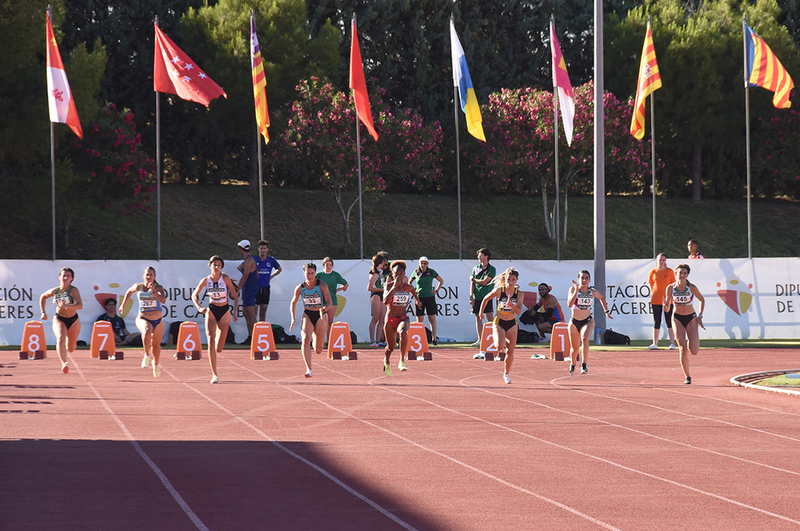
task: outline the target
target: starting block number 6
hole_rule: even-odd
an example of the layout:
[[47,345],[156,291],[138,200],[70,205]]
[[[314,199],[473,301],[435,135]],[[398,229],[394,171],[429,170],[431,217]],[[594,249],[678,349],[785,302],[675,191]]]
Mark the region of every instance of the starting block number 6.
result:
[[192,352],[196,350],[196,344],[194,338],[189,334],[185,339],[182,345],[183,352]]

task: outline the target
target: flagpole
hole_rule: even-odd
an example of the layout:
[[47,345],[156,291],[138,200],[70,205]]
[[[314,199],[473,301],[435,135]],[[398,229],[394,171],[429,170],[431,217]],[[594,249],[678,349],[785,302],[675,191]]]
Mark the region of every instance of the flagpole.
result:
[[[161,155],[160,144],[161,140],[160,136],[161,132],[160,127],[160,93],[155,90],[156,100],[156,157],[157,169],[156,174],[157,188],[157,260],[161,261],[161,175]],[[158,25],[158,17],[156,14],[155,19],[155,24]]]
[[355,116],[356,138],[357,150],[358,183],[359,216],[360,236],[360,259],[364,259],[363,238],[363,217],[362,194],[362,178],[361,155],[360,128],[358,113],[356,113]]
[[[604,113],[603,49],[603,0],[595,0],[594,27],[594,129],[594,212],[595,216],[594,229],[594,243],[595,247],[594,264],[594,285],[599,293],[604,293],[606,284],[605,273],[606,248],[605,243],[605,171]],[[602,310],[599,300],[595,299],[595,320],[596,332],[595,343],[600,344],[602,340],[601,332],[605,329],[606,321],[606,315]]]
[[655,126],[654,99],[654,95],[652,92],[650,96],[651,122],[651,159],[652,181],[652,206],[653,228],[653,258],[655,259],[657,254],[656,225],[656,197],[657,193],[656,182],[655,157],[655,148],[656,144],[655,131]]
[[260,234],[261,240],[265,240],[264,204],[263,193],[263,171],[262,156],[261,135],[258,124],[256,122],[256,131],[258,164],[259,192],[260,214]]
[[751,175],[750,166],[751,162],[750,141],[750,124],[749,101],[749,89],[747,77],[747,49],[746,30],[745,26],[746,22],[746,15],[743,19],[742,31],[743,29],[743,47],[744,51],[743,56],[744,67],[743,69],[745,93],[746,129],[746,181],[747,203],[747,237],[748,259],[752,259],[751,244],[751,195],[750,191],[751,181]]
[[[51,119],[50,124],[50,136],[51,144],[50,148],[51,162],[51,186],[52,206],[51,210],[52,214],[52,251],[53,261],[56,261],[56,237],[57,233],[56,228],[56,195],[55,168],[54,125]],[[52,22],[52,5],[48,5],[47,14]]]
[[454,115],[456,138],[456,151],[457,173],[457,189],[458,223],[458,255],[460,261],[462,258],[462,227],[461,204],[460,171],[460,143],[459,132],[458,109],[458,87],[454,87]]
[[[560,186],[559,182],[559,160],[558,137],[558,94],[557,87],[554,87],[553,97],[554,95],[554,138],[555,150],[554,148],[555,158],[555,206],[554,210],[555,218],[555,231],[557,247],[557,261],[560,261],[560,237],[559,200],[560,202],[559,190]],[[541,192],[545,193],[544,188]]]

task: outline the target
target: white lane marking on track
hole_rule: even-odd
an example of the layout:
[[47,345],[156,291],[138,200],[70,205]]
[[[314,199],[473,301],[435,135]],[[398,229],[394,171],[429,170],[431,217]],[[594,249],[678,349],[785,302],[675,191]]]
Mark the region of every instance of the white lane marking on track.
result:
[[[118,425],[141,458],[145,461],[171,495],[176,502],[199,530],[204,531],[210,531],[209,530],[174,487],[166,476],[141,447],[121,419],[117,416],[94,386],[92,382],[87,382],[87,384],[100,401],[103,406]],[[76,362],[75,367],[84,381],[86,377]]]
[[[402,441],[452,462],[476,473],[484,476],[508,487],[548,503],[607,529],[621,531],[617,528],[607,523],[590,516],[562,503],[512,483],[441,452],[425,446],[388,429],[336,407],[311,395],[302,392],[296,389],[278,384],[285,389],[316,402],[334,411],[384,432]],[[267,381],[274,382],[254,371],[250,372]],[[380,389],[387,389],[383,386],[367,384]],[[437,407],[448,410],[437,404],[423,400]],[[337,371],[330,370],[334,373],[347,376]],[[246,421],[239,419],[244,423],[250,426]],[[243,366],[239,365],[242,369],[249,370]],[[228,411],[221,406],[218,406],[224,411]],[[398,392],[402,395],[412,397]],[[262,433],[254,427],[257,432]],[[234,414],[229,413],[238,419]],[[199,391],[195,391],[202,395]],[[277,445],[274,441],[270,441]]]
[[[718,419],[686,413],[680,411],[659,406],[622,398],[606,395],[577,388],[574,386],[564,386],[551,382],[551,384],[558,388],[585,394],[596,397],[628,403],[694,419],[717,423],[770,436],[789,440],[795,442],[800,442],[800,439],[767,431],[757,428],[750,427]],[[568,379],[568,377],[563,378]]]
[[[423,402],[452,413],[494,426],[531,439],[586,457],[638,474],[704,495],[779,519],[796,524],[800,524],[800,520],[795,520],[788,517],[713,493],[629,467],[622,464],[539,438],[511,428],[464,413],[443,406],[402,392],[396,389],[384,386],[375,386],[387,391]],[[475,390],[508,398],[515,399],[503,393],[498,393],[485,389],[466,385],[464,386]],[[364,420],[342,411],[332,406],[327,406],[339,411],[365,423],[372,425],[369,421]],[[410,443],[440,455],[437,451],[426,448],[409,440]],[[543,406],[557,411],[568,413],[572,412],[558,410],[549,406]],[[379,429],[394,434],[388,430],[379,426],[375,426]],[[405,440],[402,436],[393,434],[399,438]],[[760,465],[770,468],[774,468],[767,465]],[[786,471],[775,467],[776,470]]]
[[[240,416],[225,407],[204,393],[184,382],[184,385],[201,396],[227,414],[232,418],[240,422],[262,437],[267,441],[289,455],[315,470],[335,483],[344,490],[366,503],[385,516],[405,529],[412,531],[418,531],[415,527],[401,519],[380,505],[353,488],[320,466],[301,456],[280,443],[270,436]],[[291,389],[286,386],[278,384],[285,389]],[[303,396],[308,396],[302,393],[297,393]],[[246,367],[239,366],[247,371]],[[238,365],[235,361],[231,363]],[[249,371],[257,374],[255,371]]]

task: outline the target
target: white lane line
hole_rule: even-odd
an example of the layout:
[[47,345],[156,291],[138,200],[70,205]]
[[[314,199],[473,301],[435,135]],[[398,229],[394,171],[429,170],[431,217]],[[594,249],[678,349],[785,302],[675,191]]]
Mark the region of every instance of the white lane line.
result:
[[[293,451],[277,441],[273,438],[240,416],[216,401],[208,395],[186,383],[183,384],[234,419],[238,421],[284,452],[308,466],[332,481],[347,492],[358,498],[400,526],[410,531],[418,531],[411,524],[401,519],[388,510],[344,482],[330,472]],[[289,389],[286,385],[279,384],[283,389]],[[238,365],[235,361],[231,363]],[[303,393],[297,393],[305,396]]]
[[[141,447],[126,426],[110,407],[102,396],[97,390],[92,383],[87,381],[87,384],[100,401],[103,406],[118,425],[141,458],[145,461],[167,490],[179,506],[199,530],[204,531],[209,531],[206,526],[174,487],[166,476]],[[74,366],[78,371],[82,379],[86,380],[85,375],[76,362],[72,359]]]
[[[618,528],[562,503],[505,480],[451,456],[416,442],[406,437],[370,421],[346,411],[311,395],[268,379],[260,374],[234,362],[229,360],[237,366],[254,374],[263,379],[310,400],[314,401],[344,416],[360,422],[392,436],[406,443],[447,460],[480,475],[486,477],[503,485],[555,506],[606,529],[620,531]],[[437,407],[443,407],[431,402],[427,402]],[[385,386],[373,386],[384,390]],[[411,395],[400,394],[414,399]],[[251,425],[242,419],[243,424]],[[262,433],[257,428],[253,427],[255,431]],[[330,370],[337,374],[342,374],[337,371]],[[224,411],[228,412],[224,407],[219,406]],[[240,418],[234,414],[229,413],[236,418]],[[194,390],[203,396],[199,391]]]

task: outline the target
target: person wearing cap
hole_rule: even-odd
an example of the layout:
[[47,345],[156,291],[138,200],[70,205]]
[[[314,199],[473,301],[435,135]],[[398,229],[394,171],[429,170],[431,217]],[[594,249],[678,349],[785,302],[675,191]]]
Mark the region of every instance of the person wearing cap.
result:
[[252,335],[252,331],[257,318],[256,304],[255,300],[257,291],[258,275],[256,271],[256,262],[254,257],[250,253],[250,241],[245,239],[241,241],[237,244],[244,261],[236,268],[243,274],[238,284],[242,298],[242,308],[248,331],[248,336],[242,344],[250,344]]
[[547,283],[540,283],[537,288],[539,297],[537,302],[532,309],[536,312],[538,317],[535,323],[540,333],[540,335],[543,339],[545,333],[551,333],[552,327],[555,323],[564,321],[563,312],[557,299],[551,292],[552,288]]
[[258,277],[256,299],[255,301],[259,308],[259,321],[266,321],[266,314],[270,300],[270,280],[282,272],[282,269],[278,262],[269,253],[270,245],[268,241],[260,240],[258,243],[258,256],[255,257],[257,276]]
[[[429,268],[429,262],[426,256],[419,257],[419,266],[412,274],[409,283],[416,286],[416,292],[419,298],[419,302],[416,307],[416,313],[417,322],[423,322],[425,313],[427,312],[430,325],[433,346],[438,343],[436,315],[438,315],[438,307],[435,296],[443,286],[443,281],[440,275],[434,270]],[[438,281],[438,286],[433,290],[433,283],[434,279]]]

